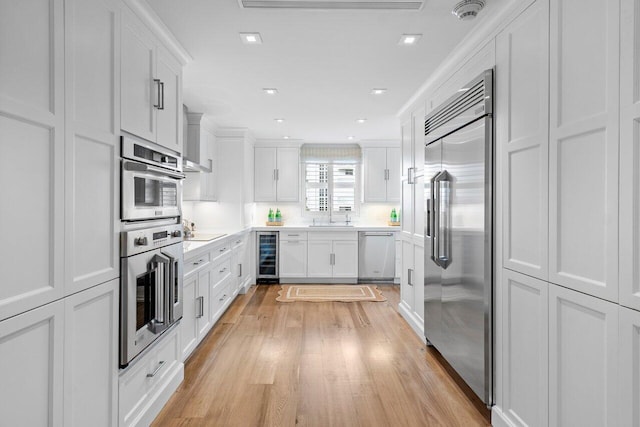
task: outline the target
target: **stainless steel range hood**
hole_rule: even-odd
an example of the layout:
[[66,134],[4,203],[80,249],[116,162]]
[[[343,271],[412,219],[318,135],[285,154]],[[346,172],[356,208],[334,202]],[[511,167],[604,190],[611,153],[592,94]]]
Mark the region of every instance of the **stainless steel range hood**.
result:
[[208,173],[212,172],[212,170],[192,161],[185,158],[184,160],[183,158],[183,171],[188,172],[201,172]]

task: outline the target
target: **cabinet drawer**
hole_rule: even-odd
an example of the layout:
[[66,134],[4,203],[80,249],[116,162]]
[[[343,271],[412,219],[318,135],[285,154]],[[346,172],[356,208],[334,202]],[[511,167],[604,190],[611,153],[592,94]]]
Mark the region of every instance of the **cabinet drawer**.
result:
[[231,274],[231,258],[227,258],[221,262],[216,264],[212,269],[211,275],[212,279],[212,289],[218,288],[221,282],[225,281]]
[[119,377],[119,411],[120,425],[129,425],[136,424],[145,411],[150,407],[153,399],[157,397],[157,391],[161,389],[170,378],[179,362],[180,350],[178,335],[178,328],[174,328],[166,334],[146,353],[132,366]]
[[189,258],[184,260],[184,275],[186,276],[195,271],[204,267],[210,263],[211,259],[211,254],[208,252],[195,257]]
[[211,301],[211,311],[214,322],[218,319],[222,313],[223,307],[228,303],[229,299],[233,297],[232,281],[226,280],[218,287],[217,291],[214,291],[214,296]]
[[306,241],[308,238],[308,234],[305,230],[305,232],[295,231],[280,231],[280,240],[283,241]]
[[231,254],[232,245],[232,241],[226,241],[223,243],[218,245],[211,250],[210,254],[212,263],[223,258]]
[[358,235],[356,231],[346,231],[342,232],[338,231],[320,231],[316,232],[308,232],[308,241],[322,241],[343,240],[341,241],[353,240],[358,241]]
[[247,241],[248,237],[248,235],[239,235],[241,236],[236,236],[232,239],[231,244],[233,250],[235,250],[245,245]]

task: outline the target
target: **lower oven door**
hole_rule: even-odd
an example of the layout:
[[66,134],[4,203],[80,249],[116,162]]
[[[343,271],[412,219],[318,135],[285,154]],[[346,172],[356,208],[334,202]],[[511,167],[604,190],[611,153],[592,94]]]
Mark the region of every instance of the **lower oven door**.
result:
[[182,243],[121,259],[121,288],[120,365],[125,366],[170,326],[182,317]]
[[184,176],[180,173],[142,163],[127,160],[123,160],[121,172],[121,210],[121,218],[126,221],[159,218],[176,217],[181,215],[180,203],[182,198],[182,180]]

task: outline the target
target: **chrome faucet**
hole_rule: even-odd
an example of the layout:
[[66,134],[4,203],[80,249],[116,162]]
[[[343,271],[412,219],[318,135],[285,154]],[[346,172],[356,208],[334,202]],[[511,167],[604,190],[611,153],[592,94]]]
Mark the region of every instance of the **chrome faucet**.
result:
[[348,213],[345,216],[345,221],[346,225],[349,225],[351,221],[351,219]]

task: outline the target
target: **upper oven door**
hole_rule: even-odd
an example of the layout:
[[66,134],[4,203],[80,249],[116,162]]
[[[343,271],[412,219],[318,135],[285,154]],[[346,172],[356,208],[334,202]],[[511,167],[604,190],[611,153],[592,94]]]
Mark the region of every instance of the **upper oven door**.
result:
[[172,217],[181,216],[182,184],[184,175],[161,168],[133,161],[123,160],[122,164],[121,195],[122,199],[121,208],[121,219],[125,221]]
[[121,136],[121,154],[123,158],[171,170],[175,172],[182,172],[182,158],[180,153],[143,139],[127,135]]

